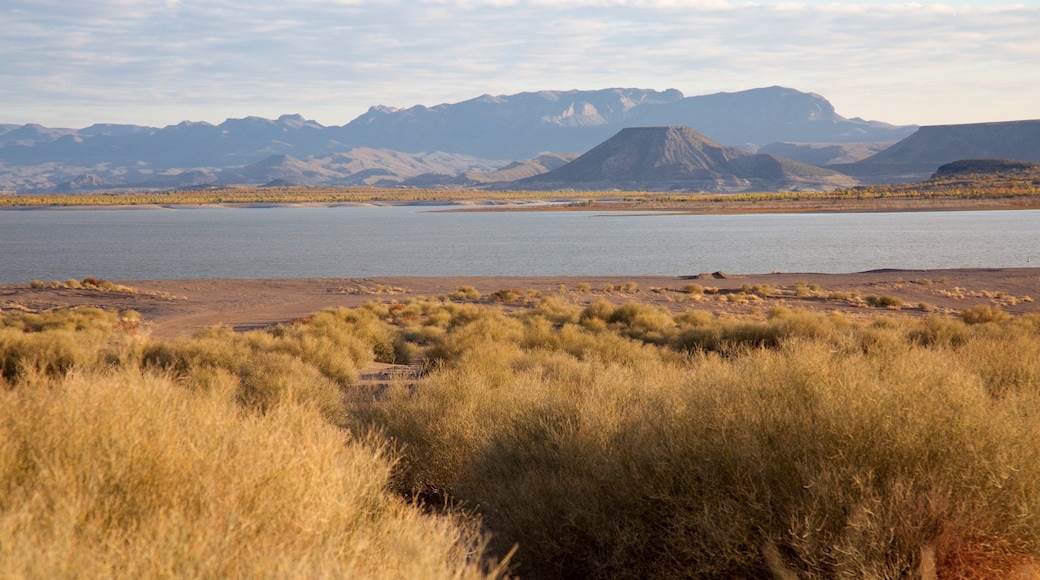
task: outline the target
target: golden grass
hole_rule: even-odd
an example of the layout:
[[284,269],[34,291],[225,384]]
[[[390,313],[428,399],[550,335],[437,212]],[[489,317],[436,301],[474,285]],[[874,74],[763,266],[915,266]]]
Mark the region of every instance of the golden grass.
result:
[[315,409],[283,400],[263,413],[242,413],[230,393],[217,389],[204,392],[182,389],[167,378],[128,370],[114,373],[77,373],[0,392],[0,577],[37,577],[144,578],[155,577],[316,577],[417,578],[479,577],[480,540],[475,531],[450,518],[428,516],[387,493],[393,467],[382,445],[372,440],[359,441],[324,421]]
[[956,319],[909,320],[877,317],[865,323],[786,309],[774,310],[768,320],[720,320],[704,314],[657,319],[651,307],[600,302],[585,307],[576,323],[535,313],[488,317],[452,328],[434,351],[440,362],[416,390],[399,386],[379,401],[357,400],[350,407],[357,423],[376,426],[404,448],[404,492],[475,505],[494,534],[492,546],[500,553],[518,542],[520,571],[535,577],[766,577],[780,569],[807,578],[913,576],[929,563],[944,577],[1004,577],[1038,556],[1040,493],[1040,406],[1036,319],[1024,318],[1018,326],[969,326]]
[[[217,328],[189,340],[157,342],[135,335],[116,314],[90,310],[0,317],[0,576],[263,576],[466,577],[490,573],[477,526],[491,534],[487,549],[497,559],[514,555],[518,573],[530,577],[797,577],[801,578],[874,577],[1001,578],[1038,571],[1040,537],[1040,315],[1000,316],[991,309],[960,317],[911,318],[877,313],[855,319],[776,307],[763,316],[721,318],[696,309],[674,315],[656,306],[600,300],[580,307],[551,294],[509,314],[500,307],[428,299],[319,312],[296,324],[240,334]],[[404,355],[421,362],[422,377],[394,380],[377,390],[357,387],[357,370],[371,361],[402,362]],[[475,517],[424,515],[414,500],[436,507],[461,506]]]

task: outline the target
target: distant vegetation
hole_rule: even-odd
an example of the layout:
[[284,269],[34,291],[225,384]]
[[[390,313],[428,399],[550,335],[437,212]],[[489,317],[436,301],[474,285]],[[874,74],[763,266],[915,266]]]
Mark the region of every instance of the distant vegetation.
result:
[[728,206],[737,211],[840,211],[844,209],[898,208],[945,209],[951,204],[961,207],[1033,207],[1040,204],[1040,163],[1013,171],[950,172],[915,184],[863,186],[826,192],[777,192],[722,194],[685,193],[651,193],[634,191],[566,192],[529,191],[492,191],[465,189],[419,189],[288,187],[255,188],[235,187],[194,191],[144,192],[117,192],[74,194],[0,195],[0,207],[212,204],[387,203],[482,200],[512,201],[580,198],[583,203],[555,206],[551,209],[607,211],[613,207],[592,200],[623,200],[627,205],[638,204],[643,208],[701,211],[725,211]]
[[[140,336],[133,316],[90,309],[0,316],[0,576],[212,576],[475,577],[502,573],[494,564],[509,555],[513,571],[525,577],[784,578],[886,577],[1001,578],[1037,563],[1040,553],[1040,314],[1012,317],[993,307],[972,309],[961,316],[915,319],[887,314],[854,319],[777,307],[761,317],[719,317],[696,309],[678,313],[639,303],[573,305],[560,297],[505,290],[500,295],[531,304],[508,315],[501,307],[456,302],[478,298],[465,286],[449,297],[321,311],[292,324],[240,334],[216,328],[190,339],[162,342]],[[410,365],[407,373],[378,384],[362,381],[360,371],[373,362]],[[690,283],[690,294],[708,290]]]

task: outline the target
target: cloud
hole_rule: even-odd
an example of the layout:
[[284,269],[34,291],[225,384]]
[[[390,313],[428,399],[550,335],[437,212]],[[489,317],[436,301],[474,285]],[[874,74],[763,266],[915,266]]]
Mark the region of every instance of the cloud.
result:
[[5,105],[3,122],[80,123],[120,121],[161,125],[187,119],[220,122],[224,117],[298,112],[327,124],[343,124],[373,104],[404,106],[458,101],[485,93],[503,94],[534,90],[631,86],[661,89],[674,87],[692,95],[778,84],[825,95],[845,114],[903,123],[959,122],[1040,116],[1030,97],[1040,89],[1039,7],[925,4],[729,2],[721,0],[424,0],[298,0],[289,2],[228,0],[97,0],[87,3],[68,0],[14,0],[0,15],[0,54],[18,56],[0,59],[0,99]]

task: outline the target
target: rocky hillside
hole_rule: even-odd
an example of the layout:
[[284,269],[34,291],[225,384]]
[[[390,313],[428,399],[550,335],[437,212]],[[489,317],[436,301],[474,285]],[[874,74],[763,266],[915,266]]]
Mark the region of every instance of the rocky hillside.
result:
[[759,148],[757,152],[791,159],[800,162],[820,166],[853,163],[874,155],[894,145],[894,141],[883,142],[819,143],[803,143],[781,142],[773,143]]
[[1040,163],[1018,161],[1006,159],[966,159],[942,165],[936,171],[931,179],[938,179],[961,178],[975,176],[1030,174],[1040,176]]
[[682,191],[732,192],[754,190],[822,190],[855,185],[855,181],[840,173],[766,154],[753,154],[740,149],[724,146],[701,135],[689,127],[640,127],[623,129],[618,134],[571,162],[550,172],[511,183],[507,187],[519,189],[542,189]]
[[913,134],[887,149],[856,163],[831,166],[866,183],[905,183],[926,179],[936,172],[941,165],[964,159],[1005,159],[1028,162],[1040,162],[1040,120],[1020,121],[922,127]]

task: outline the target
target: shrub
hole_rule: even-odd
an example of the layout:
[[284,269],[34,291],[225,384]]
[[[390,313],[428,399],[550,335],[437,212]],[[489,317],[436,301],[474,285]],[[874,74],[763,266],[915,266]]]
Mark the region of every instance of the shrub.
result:
[[521,289],[501,289],[491,294],[492,299],[499,302],[512,303],[519,302],[524,298],[525,294]]
[[751,285],[746,283],[742,285],[741,290],[743,293],[762,297],[768,297],[774,295],[777,291],[774,287],[768,284],[759,284]]
[[588,305],[580,314],[580,320],[584,321],[592,319],[597,319],[605,322],[610,319],[615,309],[615,305],[602,298]]
[[47,285],[43,280],[37,279],[33,279],[30,283],[30,288],[35,289],[41,289],[46,287]]
[[995,305],[979,305],[966,309],[961,312],[961,319],[968,324],[1001,323],[1007,321],[1011,316]]
[[949,347],[958,346],[967,341],[970,335],[968,327],[960,320],[935,315],[931,315],[908,332],[910,340],[926,346],[944,346]]
[[898,309],[902,307],[903,301],[898,297],[887,295],[878,296],[874,295],[866,295],[863,299],[867,304],[873,307],[884,307],[892,309]]
[[685,293],[695,295],[700,295],[704,293],[705,289],[702,285],[695,283],[689,283],[684,286],[682,291]]
[[681,327],[686,326],[706,326],[712,323],[714,319],[714,315],[708,311],[688,310],[673,317],[675,323]]
[[481,295],[474,286],[462,286],[454,292],[448,295],[449,299],[454,300],[480,300]]

